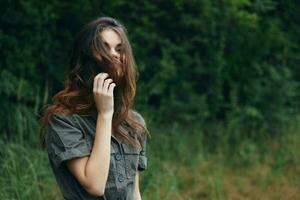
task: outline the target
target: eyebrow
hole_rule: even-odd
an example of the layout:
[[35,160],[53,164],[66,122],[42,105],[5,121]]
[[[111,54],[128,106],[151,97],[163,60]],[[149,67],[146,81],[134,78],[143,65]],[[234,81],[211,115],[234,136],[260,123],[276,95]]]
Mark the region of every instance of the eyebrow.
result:
[[[108,42],[104,41],[105,46],[106,45],[109,45],[110,46]],[[116,47],[121,46],[121,43],[118,43],[116,46]]]

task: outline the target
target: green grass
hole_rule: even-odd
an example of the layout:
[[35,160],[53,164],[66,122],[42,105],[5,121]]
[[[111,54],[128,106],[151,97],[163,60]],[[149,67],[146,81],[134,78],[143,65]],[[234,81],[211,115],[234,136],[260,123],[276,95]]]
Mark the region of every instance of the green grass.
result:
[[[250,139],[244,138],[236,145],[230,145],[228,140],[221,138],[218,142],[214,142],[213,151],[210,143],[205,140],[201,131],[201,127],[196,127],[192,130],[181,127],[156,127],[151,126],[152,139],[148,142],[149,170],[142,177],[142,191],[144,199],[148,200],[171,199],[185,200],[186,199],[209,199],[213,200],[234,199],[300,199],[300,153],[299,149],[300,143],[300,125],[299,121],[295,121],[284,133],[271,136],[264,136],[264,140],[255,138]],[[227,128],[220,128],[220,132],[225,135],[229,132]]]
[[[227,145],[222,145],[224,141],[221,141],[219,146],[215,147],[217,151],[208,151],[209,144],[205,142],[201,128],[193,128],[193,130],[177,126],[167,127],[155,127],[150,125],[152,137],[148,142],[147,151],[148,159],[148,170],[141,174],[141,191],[144,200],[176,199],[181,200],[210,199],[214,200],[233,199],[300,199],[300,137],[298,123],[287,131],[284,135],[267,138],[262,142],[256,142],[250,139],[241,141],[239,145],[231,148]],[[0,199],[9,200],[62,199],[49,165],[46,153],[35,147],[24,144],[19,144],[12,142],[6,142],[2,139],[0,145],[2,150],[0,154]]]
[[23,200],[46,199],[51,199],[55,200],[61,199],[58,189],[56,186],[55,181],[53,176],[45,153],[38,149],[18,144],[5,142],[2,140],[0,140],[0,145],[2,150],[0,154],[0,167],[1,171],[0,182],[0,199],[7,200]]

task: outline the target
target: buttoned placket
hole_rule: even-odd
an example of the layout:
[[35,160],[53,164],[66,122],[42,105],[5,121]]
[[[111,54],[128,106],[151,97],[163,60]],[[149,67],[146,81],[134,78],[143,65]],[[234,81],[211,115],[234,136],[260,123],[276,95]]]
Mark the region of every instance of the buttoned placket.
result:
[[124,151],[122,146],[115,136],[112,135],[112,137],[117,144],[119,150],[114,154],[116,162],[120,162],[118,163],[116,163],[117,176],[116,185],[118,189],[122,188],[124,187],[125,175],[126,174],[125,167],[126,167],[124,155]]

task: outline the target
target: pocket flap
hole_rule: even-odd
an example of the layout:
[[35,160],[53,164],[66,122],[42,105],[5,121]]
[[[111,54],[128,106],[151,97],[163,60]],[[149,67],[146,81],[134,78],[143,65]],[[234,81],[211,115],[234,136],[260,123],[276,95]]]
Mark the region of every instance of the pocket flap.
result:
[[129,144],[122,143],[122,146],[124,150],[125,155],[126,154],[133,154],[131,155],[139,154],[139,150]]

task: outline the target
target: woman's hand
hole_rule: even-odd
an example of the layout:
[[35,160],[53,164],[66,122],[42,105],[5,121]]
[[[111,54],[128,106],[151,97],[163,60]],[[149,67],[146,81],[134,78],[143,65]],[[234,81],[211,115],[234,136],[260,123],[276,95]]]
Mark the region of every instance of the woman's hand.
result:
[[110,76],[106,73],[99,73],[99,74],[95,76],[94,81],[93,89],[94,99],[98,112],[98,114],[100,114],[104,116],[112,116],[114,111],[114,98],[113,94],[114,88],[116,85],[111,78],[107,78]]

